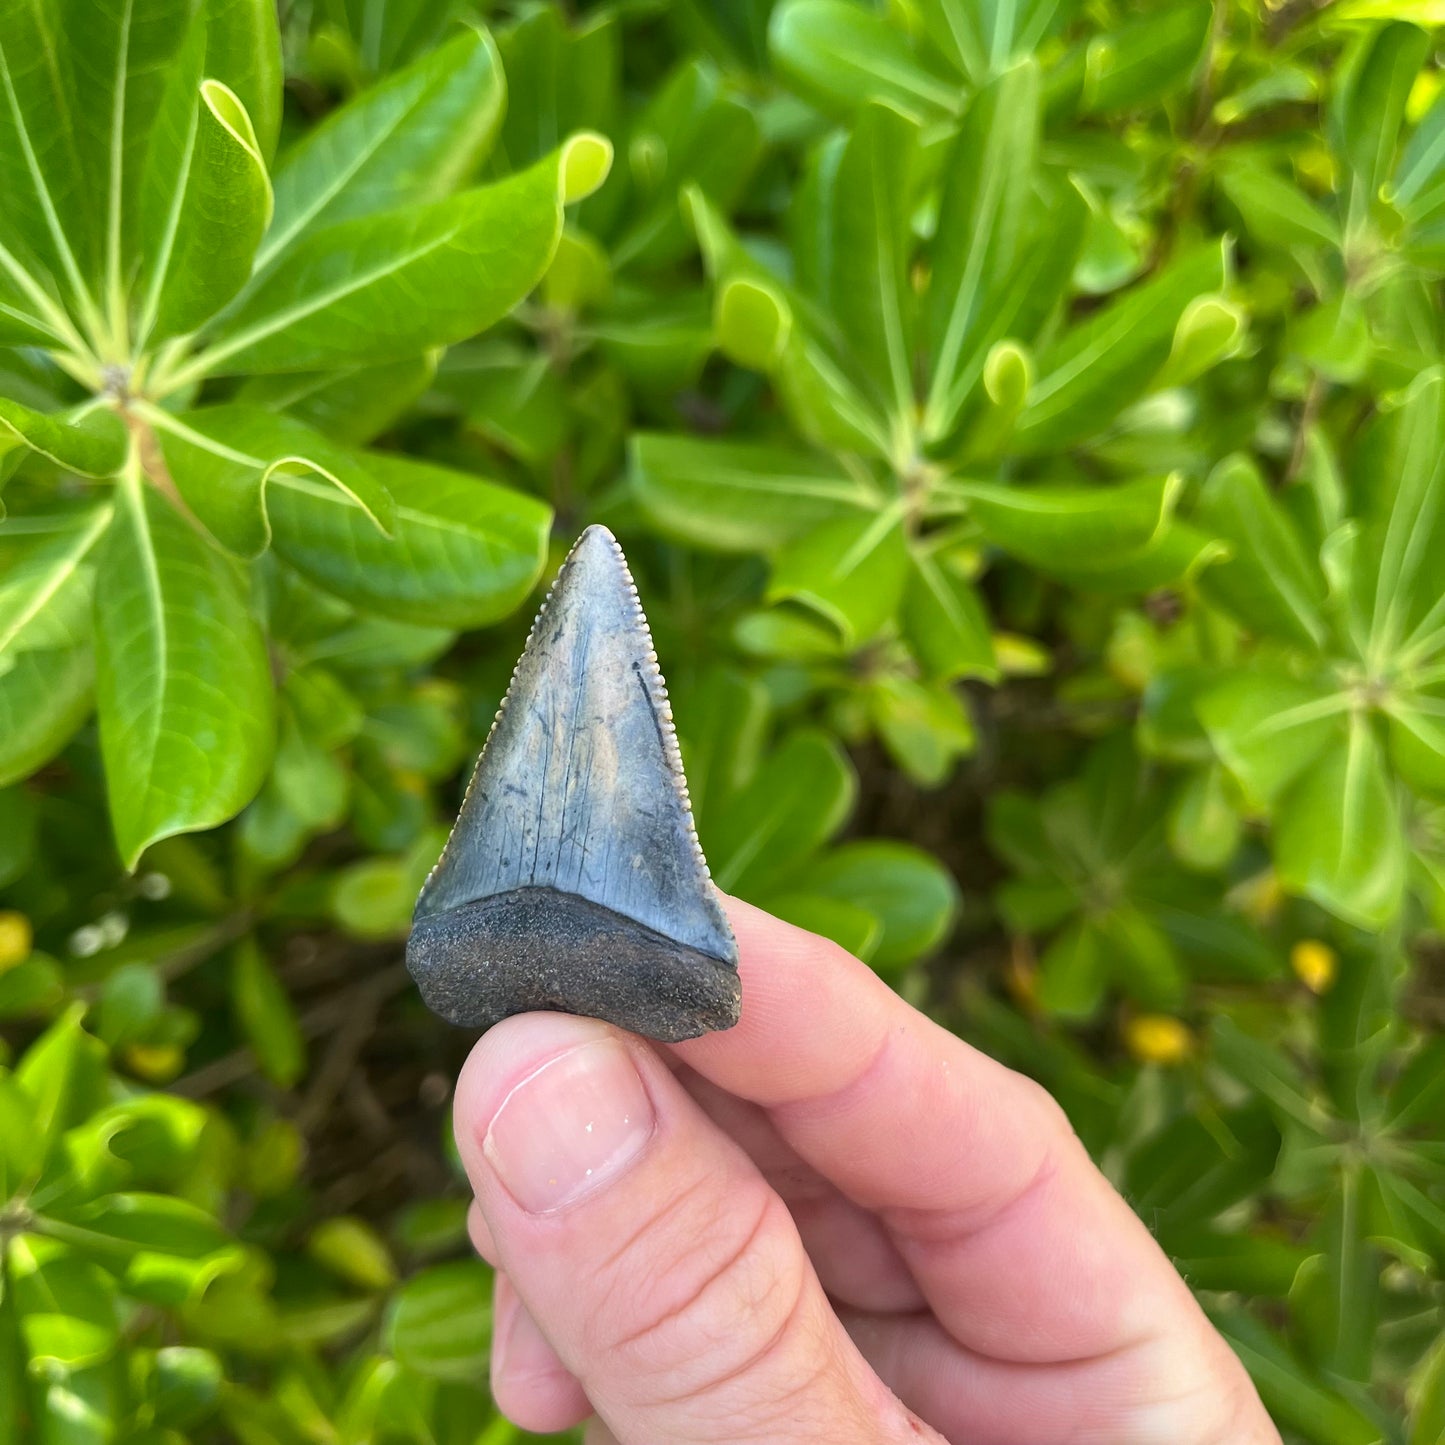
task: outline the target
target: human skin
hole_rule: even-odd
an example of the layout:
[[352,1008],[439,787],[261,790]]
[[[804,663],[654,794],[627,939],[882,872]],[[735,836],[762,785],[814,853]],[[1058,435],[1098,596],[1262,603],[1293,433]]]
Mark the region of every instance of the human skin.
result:
[[704,1445],[704,1441],[804,1445],[946,1441],[987,1445],[1280,1445],[1245,1372],[1141,1222],[1097,1170],[1048,1093],[933,1024],[842,949],[738,901],[726,902],[740,948],[744,1009],[735,1029],[659,1048],[599,1022],[543,1012],[509,1018],[479,1040],[460,1076],[454,1113],[457,1142],[475,1194],[471,1232],[478,1251],[498,1269],[491,1387],[500,1408],[523,1429],[547,1433],[588,1421],[588,1445]]

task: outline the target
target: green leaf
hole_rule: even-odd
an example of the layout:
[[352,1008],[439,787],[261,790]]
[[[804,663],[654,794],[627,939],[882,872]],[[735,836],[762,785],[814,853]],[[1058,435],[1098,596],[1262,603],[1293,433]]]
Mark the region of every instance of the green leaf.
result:
[[1232,1311],[1226,1315],[1210,1315],[1247,1368],[1273,1418],[1319,1445],[1378,1445],[1383,1437],[1379,1426],[1342,1395],[1327,1388],[1267,1328],[1241,1311]]
[[236,1247],[227,1232],[210,1214],[189,1201],[166,1194],[137,1193],[108,1193],[104,1198],[71,1210],[51,1212],[54,1218],[70,1228],[59,1236],[76,1249],[91,1252],[99,1261],[145,1253],[169,1254],[184,1259],[201,1259]]
[[384,537],[393,534],[397,510],[394,498],[358,458],[297,420],[257,407],[231,404],[173,416],[154,408],[147,412],[157,427],[169,473],[183,501],[219,542],[241,557],[253,558],[265,551],[272,541],[271,504],[275,492],[304,484],[336,490],[339,504],[353,509]]
[[63,1133],[99,1108],[105,1083],[106,1048],[99,1041],[79,1026],[84,1007],[73,1006],[30,1046],[13,1075],[31,1101],[30,1125],[38,1155],[42,1157],[57,1146]]
[[532,168],[501,181],[438,201],[342,220],[304,238],[228,310],[206,350],[169,379],[173,387],[198,374],[302,370],[395,361],[472,336],[504,316],[544,275],[560,237],[564,203],[586,195],[606,176],[611,144],[596,134],[581,133]]
[[857,783],[850,764],[830,736],[805,728],[790,735],[764,762],[753,779],[726,810],[712,809],[701,838],[717,885],[726,891],[777,890],[787,877],[837,831],[851,809]]
[[28,1240],[18,1241],[11,1254],[11,1274],[22,1333],[32,1368],[38,1375],[63,1374],[106,1360],[117,1345],[120,1325],[119,1304],[114,1280],[94,1264],[59,1250],[49,1241]]
[[1438,97],[1403,148],[1393,182],[1385,191],[1386,199],[1416,227],[1439,219],[1445,203],[1445,97]]
[[930,70],[910,49],[899,29],[862,6],[842,0],[784,0],[773,12],[768,35],[772,63],[801,94],[833,112],[851,113],[861,102],[882,101],[925,120],[957,115],[964,96],[958,83]]
[[1169,814],[1169,843],[1176,857],[1192,868],[1211,873],[1224,867],[1236,853],[1242,833],[1242,820],[1225,781],[1223,770],[1217,766],[1210,766],[1188,774],[1176,795]]
[[346,445],[362,445],[389,428],[428,387],[437,375],[437,353],[428,353],[422,356],[374,367],[353,367],[337,371],[271,374],[248,379],[236,392],[235,402],[274,411],[282,409],[327,436]]
[[245,107],[231,90],[216,79],[203,79],[197,86],[184,68],[179,68],[158,117],[146,167],[143,242],[146,265],[140,337],[154,341],[194,330],[221,310],[249,280],[256,251],[271,215],[272,193],[260,147]]
[[1445,614],[1434,560],[1445,545],[1445,373],[1435,367],[1418,377],[1401,402],[1377,422],[1353,462],[1362,528],[1356,553],[1355,586],[1369,622],[1365,660],[1367,667],[1379,668],[1400,651],[1412,659],[1439,645]]
[[249,938],[238,945],[234,955],[231,974],[231,1002],[233,1012],[264,1074],[281,1089],[293,1088],[306,1071],[306,1046],[289,996],[254,939]]
[[1142,479],[1114,486],[1016,486],[987,483],[963,483],[957,489],[989,543],[1040,567],[1069,566],[1081,558],[1118,558],[1145,546],[1166,527],[1182,482],[1177,476]]
[[719,665],[711,665],[692,685],[673,693],[674,713],[694,817],[704,821],[715,810],[727,809],[733,796],[753,775],[760,756],[769,707],[768,694],[758,679]]
[[[0,1068],[0,1191],[7,1200],[21,1191],[38,1172],[41,1160],[40,1140],[34,1126],[32,1097],[9,1070]],[[5,1323],[0,1316],[0,1328]]]
[[1347,1168],[1340,1175],[1338,1189],[1325,1211],[1322,1230],[1323,1252],[1304,1267],[1291,1295],[1296,1329],[1311,1360],[1330,1377],[1362,1381],[1368,1380],[1380,1310],[1380,1264],[1365,1237],[1360,1170]]
[[924,435],[932,440],[949,435],[977,378],[978,335],[990,317],[989,299],[1001,290],[1018,254],[1020,232],[1032,185],[1039,130],[1039,81],[1037,65],[1028,61],[1003,74],[973,97],[948,157],[936,231],[930,253],[933,270],[928,289],[926,321],[928,342],[933,362],[923,420]]
[[1197,711],[1220,758],[1240,782],[1249,801],[1267,807],[1292,780],[1308,769],[1341,732],[1341,720],[1349,707],[1348,696],[1325,687],[1300,682],[1283,673],[1241,672],[1212,688],[1197,702]]
[[903,631],[916,657],[930,676],[947,681],[972,676],[994,681],[999,674],[987,612],[977,589],[954,569],[918,548],[912,548],[901,616]]
[[474,1384],[485,1379],[491,1339],[491,1272],[478,1261],[462,1261],[430,1267],[410,1278],[390,1301],[383,1327],[385,1345],[403,1366],[428,1378]]
[[1128,403],[1134,400],[1168,357],[1178,321],[1194,297],[1222,290],[1226,281],[1226,250],[1220,243],[1208,243],[1187,252],[1156,277],[1136,287],[1070,329],[1038,356],[1038,377],[1019,421],[1015,441],[1025,455],[1058,449],[1094,435]]
[[91,646],[88,639],[81,645],[20,652],[0,675],[0,787],[24,778],[52,759],[77,731],[91,709],[94,664]]
[[269,0],[204,0],[207,40],[206,73],[221,81],[238,97],[250,117],[262,157],[269,162],[275,151],[281,123],[283,74],[281,37],[276,8]]
[[629,481],[646,514],[665,532],[708,550],[771,551],[831,519],[873,514],[880,504],[876,491],[861,478],[849,474],[839,464],[818,454],[752,443],[737,443],[644,432],[634,433],[629,442]]
[[432,50],[338,108],[286,153],[274,172],[275,213],[257,259],[258,271],[270,270],[306,236],[334,222],[442,200],[473,175],[497,136],[505,106],[506,87],[495,45],[486,31],[469,31]]
[[121,858],[132,869],[147,845],[176,833],[215,825],[236,814],[260,786],[273,744],[274,706],[270,668],[264,644],[233,565],[213,549],[178,512],[149,486],[134,481],[124,487],[110,532],[96,596],[97,694],[111,814]]
[[1293,524],[1268,491],[1256,467],[1247,458],[1236,456],[1221,462],[1212,473],[1201,494],[1197,518],[1227,544],[1231,555],[1204,573],[1204,592],[1259,632],[1317,649],[1325,641],[1325,584],[1317,567],[1313,565]]
[[1408,1445],[1431,1445],[1445,1436],[1445,1339],[1441,1339],[1428,1351],[1412,1375],[1407,1391],[1409,1403]]
[[0,679],[13,669],[23,654],[50,649],[74,648],[87,642],[89,631],[88,615],[93,579],[95,549],[111,521],[113,509],[108,505],[48,518],[26,518],[26,530],[0,528]]
[[[29,273],[63,284],[68,301],[95,311],[87,273],[97,252],[96,221],[103,213],[104,186],[96,193],[82,162],[82,121],[76,111],[83,94],[75,76],[76,52],[59,37],[65,23],[59,5],[24,4],[8,6],[0,39],[0,81],[7,103],[0,106],[0,192],[6,199],[0,226],[0,267],[25,296],[46,298],[49,288],[39,284]],[[97,34],[98,49],[103,50],[104,34]],[[106,69],[114,70],[115,51]]]
[[916,0],[915,7],[930,40],[951,63],[978,84],[1036,49],[1061,16],[1073,8],[1069,0],[937,0]]
[[863,961],[872,961],[882,932],[880,920],[866,908],[847,900],[801,891],[767,896],[765,906],[774,916],[805,930],[831,940]]
[[113,1051],[120,1045],[139,1040],[154,1027],[163,1014],[165,1003],[165,986],[157,971],[143,963],[128,963],[119,967],[107,977],[102,988],[95,1026],[99,1036]]
[[551,510],[533,498],[466,474],[392,455],[369,454],[365,470],[397,500],[392,538],[382,537],[366,514],[333,486],[305,476],[294,476],[268,494],[276,552],[311,581],[365,611],[416,624],[461,628],[479,626],[505,616],[525,598],[540,575],[551,523]]
[[159,1349],[155,1356],[155,1369],[148,1393],[158,1423],[176,1430],[200,1424],[206,1419],[220,1394],[225,1372],[220,1359],[210,1350],[190,1346],[170,1345]]
[[1354,714],[1346,740],[1331,745],[1278,804],[1275,834],[1276,867],[1285,888],[1309,897],[1359,927],[1380,928],[1395,917],[1402,903],[1406,880],[1406,853],[1393,780],[1385,766],[1382,750],[1368,718]]
[[1268,169],[1262,159],[1246,154],[1224,154],[1215,174],[1222,191],[1241,216],[1249,233],[1261,244],[1287,251],[1340,247],[1341,239],[1338,223],[1292,183]]
[[384,1240],[363,1220],[342,1216],[325,1220],[314,1230],[308,1243],[308,1253],[324,1267],[341,1278],[364,1289],[381,1290],[391,1288],[397,1280],[396,1268]]
[[7,397],[0,396],[0,457],[16,445],[30,448],[65,470],[91,477],[110,477],[119,471],[125,460],[128,442],[125,427],[118,415],[106,407],[92,410],[75,420],[37,412]]
[[1101,936],[1109,968],[1127,995],[1148,1009],[1171,1011],[1183,1006],[1188,981],[1167,932],[1139,907],[1123,905],[1111,909],[1094,920],[1094,925]]
[[971,753],[975,745],[975,734],[971,717],[960,695],[944,684],[921,682],[908,676],[882,676],[869,686],[866,693],[868,715],[891,756],[912,780],[925,787],[936,787],[946,780],[958,759]]
[[20,787],[0,787],[0,888],[6,888],[25,873],[34,861],[36,849],[36,801],[28,791]]
[[909,276],[914,175],[918,138],[915,123],[890,105],[869,103],[860,111],[844,144],[826,143],[815,153],[797,203],[799,283],[836,322],[851,344],[856,364],[872,390],[874,401],[892,416],[895,429],[912,416],[915,309]]
[[830,851],[805,870],[796,883],[800,891],[822,895],[839,902],[850,902],[876,917],[882,930],[869,959],[879,969],[896,969],[934,952],[945,940],[956,917],[959,891],[950,874],[930,855],[916,847],[892,841],[872,840],[846,843]]
[[1352,48],[1342,68],[1328,117],[1327,134],[1351,173],[1348,207],[1352,224],[1368,214],[1393,170],[1398,133],[1412,85],[1429,51],[1429,35],[1410,24],[1394,23],[1366,30]]
[[1281,1133],[1264,1108],[1255,1104],[1220,1113],[1207,1122],[1195,1116],[1174,1120],[1130,1156],[1123,1189],[1135,1210],[1152,1223],[1155,1230],[1172,1238],[1180,1224],[1202,1225],[1237,1204],[1254,1196],[1270,1182],[1282,1145]]
[[768,594],[769,600],[790,599],[809,606],[833,624],[846,644],[855,645],[869,639],[894,615],[901,601],[908,565],[908,552],[897,507],[874,514],[841,518],[821,524],[782,548],[775,558]]
[[746,277],[733,277],[724,282],[718,292],[714,321],[719,349],[738,365],[765,372],[773,371],[782,360],[792,327],[791,312],[779,291]]
[[1211,0],[1187,0],[1125,23],[1091,39],[1086,54],[1082,106],[1083,114],[1110,114],[1154,101],[1187,82],[1202,55],[1213,16]]
[[678,200],[684,190],[701,193],[724,212],[736,204],[762,150],[762,136],[752,107],[745,100],[723,89],[715,68],[697,59],[682,64],[634,121],[629,141],[633,187],[627,225],[611,247],[614,267],[656,267],[680,260],[691,248],[691,236]]
[[1041,957],[1037,988],[1038,1005],[1050,1014],[1063,1020],[1086,1020],[1094,1016],[1102,1003],[1108,979],[1107,945],[1093,921],[1081,916],[1067,925],[1051,942]]

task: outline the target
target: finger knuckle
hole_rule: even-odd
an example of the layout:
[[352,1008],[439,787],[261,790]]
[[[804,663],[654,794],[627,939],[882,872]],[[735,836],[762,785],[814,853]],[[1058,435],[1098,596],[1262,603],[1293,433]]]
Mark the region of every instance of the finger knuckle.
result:
[[705,1194],[693,1197],[688,1208],[673,1211],[651,1231],[642,1231],[635,1248],[619,1257],[614,1266],[613,1297],[626,1301],[625,1319],[612,1322],[602,1348],[609,1369],[633,1383],[654,1404],[711,1393],[756,1366],[783,1342],[798,1316],[807,1283],[800,1249],[784,1204],[770,1191],[760,1190],[751,1202]]

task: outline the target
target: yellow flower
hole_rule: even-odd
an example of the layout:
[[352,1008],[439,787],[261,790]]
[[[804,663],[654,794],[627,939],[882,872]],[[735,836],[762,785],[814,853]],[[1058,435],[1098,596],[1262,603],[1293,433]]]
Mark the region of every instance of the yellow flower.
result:
[[183,1050],[176,1045],[162,1044],[137,1044],[127,1046],[124,1052],[124,1063],[129,1070],[139,1077],[154,1083],[167,1083],[179,1073],[184,1064],[185,1058]]
[[1182,1021],[1170,1016],[1145,1014],[1132,1017],[1124,1024],[1124,1035],[1126,1046],[1133,1057],[1142,1062],[1166,1065],[1175,1065],[1181,1062],[1193,1051],[1194,1035]]
[[1318,995],[1327,992],[1334,982],[1338,972],[1338,955],[1330,946],[1316,939],[1304,939],[1295,943],[1290,954],[1291,967],[1296,975],[1310,991]]
[[30,921],[24,914],[14,911],[0,911],[0,974],[28,959],[31,952],[33,937]]

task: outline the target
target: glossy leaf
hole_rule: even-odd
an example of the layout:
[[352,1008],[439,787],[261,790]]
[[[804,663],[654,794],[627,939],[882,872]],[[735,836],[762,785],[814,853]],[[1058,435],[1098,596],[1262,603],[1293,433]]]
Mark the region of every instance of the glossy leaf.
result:
[[929,955],[945,940],[957,911],[957,889],[951,877],[932,857],[917,848],[886,841],[858,841],[835,848],[805,871],[798,881],[799,888],[859,906],[878,919],[880,933],[870,952],[870,961],[880,969],[895,968]]
[[1213,5],[1206,0],[1202,3],[1181,3],[1125,23],[1109,34],[1095,37],[1088,46],[1082,100],[1085,113],[1107,114],[1145,103],[1185,84],[1200,59],[1213,16]]
[[234,92],[215,79],[194,80],[197,67],[178,66],[156,121],[145,177],[144,243],[146,270],[141,332],[151,341],[194,330],[214,315],[240,291],[250,277],[256,248],[271,216],[272,194],[265,163],[250,117]]
[[1179,486],[1176,477],[1148,478],[1114,487],[1006,486],[983,483],[966,484],[960,491],[987,539],[1004,550],[1042,566],[1068,565],[1081,557],[1122,556],[1148,544],[1166,525]]
[[1201,495],[1198,518],[1229,545],[1231,555],[1207,571],[1203,585],[1241,620],[1267,634],[1310,647],[1319,647],[1325,640],[1325,586],[1317,567],[1312,564],[1294,527],[1268,492],[1257,469],[1244,458],[1224,460],[1212,474]]
[[956,114],[962,103],[961,87],[942,74],[931,72],[911,51],[897,30],[864,7],[841,0],[785,0],[774,10],[769,29],[769,49],[773,62],[804,95],[833,110],[851,111],[861,101],[883,100],[923,119]]
[[901,601],[907,573],[908,553],[899,515],[891,510],[825,522],[784,547],[775,558],[768,597],[793,600],[812,608],[833,624],[846,643],[855,644],[867,640],[890,618]]
[[474,335],[502,317],[544,274],[560,235],[564,202],[587,195],[606,174],[611,148],[603,138],[583,133],[528,170],[494,184],[403,209],[360,215],[312,233],[241,297],[216,329],[211,345],[192,366],[210,372],[285,371],[393,361]]
[[1100,418],[1112,417],[1122,405],[1135,398],[1168,356],[1178,319],[1195,296],[1219,291],[1226,281],[1225,254],[1219,245],[1202,245],[1180,257],[1159,275],[1132,290],[1066,332],[1038,357],[1039,376],[1018,424],[1017,445],[1028,453],[1065,446],[1099,431]]
[[274,707],[270,669],[260,631],[249,611],[241,580],[231,563],[213,549],[175,509],[150,487],[127,486],[111,527],[96,596],[97,698],[113,825],[123,861],[132,868],[147,845],[175,833],[219,823],[239,811],[259,787],[273,745]]
[[657,433],[635,433],[630,442],[630,484],[646,513],[666,532],[708,549],[770,551],[825,521],[875,512],[879,501],[871,486],[828,459],[813,453],[751,444],[686,438]]
[[996,0],[917,0],[917,10],[927,35],[940,52],[977,84],[1002,70],[1019,57],[1035,51],[1054,26],[1066,16],[1071,7],[1069,0],[1025,0],[1021,3],[1000,3]]
[[941,561],[918,550],[910,549],[908,577],[905,586],[901,620],[905,635],[928,674],[948,681],[972,675],[994,681],[998,675],[998,666],[984,602],[973,585]]
[[1406,862],[1394,782],[1386,769],[1383,752],[1368,720],[1353,717],[1346,739],[1332,744],[1279,804],[1275,843],[1277,867],[1283,883],[1362,927],[1379,927],[1398,912],[1406,882]]
[[506,87],[495,45],[485,31],[469,31],[415,60],[336,110],[286,153],[274,172],[275,212],[257,258],[258,270],[270,270],[307,235],[343,220],[441,200],[473,174],[495,138],[503,116]]
[[813,158],[800,217],[801,284],[835,320],[850,341],[859,368],[871,386],[875,401],[898,420],[910,412],[913,398],[912,357],[916,320],[908,278],[911,239],[909,225],[917,136],[915,125],[899,112],[883,104],[870,104],[861,111],[845,143],[824,145]]
[[1242,672],[1212,689],[1198,702],[1199,715],[1223,761],[1242,784],[1249,799],[1267,805],[1299,774],[1312,766],[1321,753],[1342,734],[1341,721],[1349,706],[1347,697],[1324,687],[1305,684],[1285,676]]
[[750,784],[737,795],[726,812],[713,810],[701,837],[716,883],[726,891],[739,891],[759,881],[774,889],[837,831],[852,804],[857,784],[850,765],[832,740],[822,733],[806,730],[794,733],[767,758]]
[[232,966],[231,985],[232,1007],[265,1075],[281,1088],[292,1088],[303,1074],[306,1066],[306,1047],[296,1016],[284,988],[269,963],[252,939],[238,946]]
[[478,1261],[460,1261],[424,1269],[405,1284],[389,1304],[384,1329],[387,1346],[402,1364],[428,1378],[469,1382],[477,1380],[486,1369],[491,1339],[491,1273]]
[[243,558],[259,556],[271,543],[270,494],[307,481],[314,486],[335,488],[339,504],[355,509],[381,534],[388,537],[395,527],[396,500],[357,457],[292,418],[255,407],[228,405],[173,416],[153,412],[170,475],[183,501],[218,541]]
[[990,296],[1002,289],[1017,255],[1025,207],[1030,193],[1039,129],[1038,70],[1032,63],[1022,63],[974,95],[950,153],[932,250],[933,269],[928,292],[927,332],[933,361],[923,425],[930,439],[949,434],[976,375],[970,363],[978,351],[980,333],[986,332]]
[[368,515],[335,486],[304,475],[291,476],[268,494],[275,550],[311,581],[368,612],[422,625],[460,627],[478,626],[504,616],[520,603],[540,575],[551,517],[547,507],[525,495],[466,474],[396,456],[369,455],[365,471],[397,500],[391,538],[381,535]]
[[127,442],[124,425],[114,412],[106,408],[90,411],[76,420],[40,413],[6,397],[0,397],[0,457],[13,446],[28,447],[65,470],[93,477],[110,477],[120,470],[126,456]]

